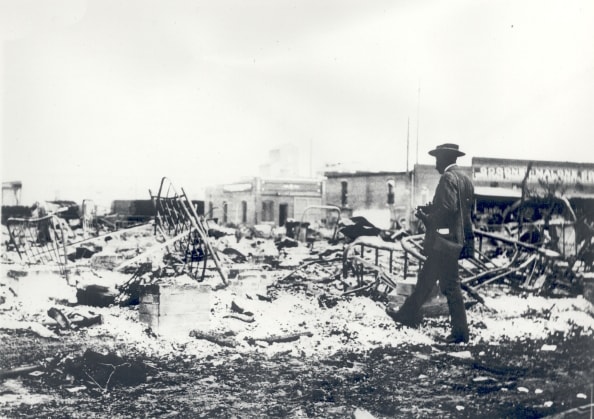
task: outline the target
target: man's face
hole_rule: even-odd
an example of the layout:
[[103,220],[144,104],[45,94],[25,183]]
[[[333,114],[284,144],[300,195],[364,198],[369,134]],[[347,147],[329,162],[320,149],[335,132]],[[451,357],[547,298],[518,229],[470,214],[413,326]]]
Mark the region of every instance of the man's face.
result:
[[436,157],[436,168],[439,173],[442,174],[444,173],[445,169],[450,163],[451,158],[443,154],[440,154],[434,157]]

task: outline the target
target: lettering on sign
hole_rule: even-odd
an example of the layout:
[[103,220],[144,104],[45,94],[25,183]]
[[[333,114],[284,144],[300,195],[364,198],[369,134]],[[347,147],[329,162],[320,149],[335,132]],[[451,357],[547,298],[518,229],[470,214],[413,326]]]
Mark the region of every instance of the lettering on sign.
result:
[[321,188],[320,183],[289,183],[271,182],[263,183],[263,192],[268,193],[272,192],[287,193],[287,194],[294,193],[321,193]]
[[226,192],[239,192],[248,191],[252,190],[252,184],[250,183],[241,183],[239,184],[234,184],[224,185],[223,187],[223,191]]
[[[566,184],[574,184],[578,183],[585,184],[594,184],[594,169],[578,168],[542,167],[533,167],[530,172],[528,181],[532,183],[539,181],[555,181],[559,180]],[[527,168],[519,166],[505,166],[483,165],[485,166],[475,167],[473,171],[473,179],[477,181],[498,181],[520,183],[523,181]]]

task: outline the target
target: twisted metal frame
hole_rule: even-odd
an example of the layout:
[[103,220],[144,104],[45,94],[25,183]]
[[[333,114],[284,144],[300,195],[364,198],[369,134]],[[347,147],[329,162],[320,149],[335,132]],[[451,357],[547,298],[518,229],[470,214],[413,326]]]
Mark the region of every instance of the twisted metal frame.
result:
[[61,221],[56,215],[51,214],[42,217],[34,218],[9,218],[7,221],[7,226],[10,238],[10,242],[17,252],[21,260],[30,265],[44,264],[47,265],[56,265],[62,275],[67,275],[67,271],[66,267],[67,263],[66,236]]
[[181,193],[177,191],[172,182],[167,178],[163,176],[157,195],[150,194],[156,207],[155,234],[159,233],[173,247],[169,254],[176,259],[182,270],[192,277],[201,281],[205,278],[208,260],[212,260],[224,284],[227,285],[227,278],[221,264],[220,259],[213,247],[208,236],[208,227],[204,218],[198,216],[193,205],[182,188]]
[[[473,296],[477,296],[475,289],[504,278],[517,280],[522,288],[536,290],[541,286],[545,274],[557,261],[562,260],[562,256],[558,252],[529,244],[515,239],[475,229],[475,236],[479,243],[473,258],[459,260],[459,272],[462,288]],[[422,263],[427,259],[423,252],[423,244],[424,234],[406,237],[401,240],[402,246],[405,251],[405,277],[407,272],[409,258],[412,257]],[[498,264],[483,251],[486,242],[492,242],[499,246],[506,246],[511,255],[504,264]]]

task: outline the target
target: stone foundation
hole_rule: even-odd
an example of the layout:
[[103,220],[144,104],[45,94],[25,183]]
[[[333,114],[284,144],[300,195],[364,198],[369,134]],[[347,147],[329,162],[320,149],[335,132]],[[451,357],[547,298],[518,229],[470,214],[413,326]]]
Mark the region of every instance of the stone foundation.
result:
[[188,336],[191,330],[208,330],[210,326],[210,297],[212,290],[210,286],[206,285],[186,283],[180,284],[172,283],[146,286],[141,291],[139,309],[139,320],[151,328],[154,332],[164,336],[172,336],[183,337]]

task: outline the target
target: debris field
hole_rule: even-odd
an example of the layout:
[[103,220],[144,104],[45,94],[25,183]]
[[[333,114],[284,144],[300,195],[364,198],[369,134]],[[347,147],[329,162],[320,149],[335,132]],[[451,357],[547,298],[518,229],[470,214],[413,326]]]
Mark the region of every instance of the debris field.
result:
[[417,330],[396,324],[385,311],[401,304],[414,287],[416,272],[423,261],[421,236],[406,234],[393,240],[385,234],[356,233],[360,220],[349,220],[307,243],[290,236],[285,228],[229,228],[197,215],[186,195],[164,179],[154,199],[158,214],[151,222],[121,229],[101,227],[93,231],[70,230],[54,215],[14,220],[3,227],[2,275],[0,282],[0,410],[6,417],[214,417],[477,417],[544,417],[588,417],[591,413],[594,378],[594,309],[592,303],[592,265],[577,252],[570,258],[553,249],[493,232],[477,231],[477,256],[459,264],[471,333],[469,344],[445,345],[442,340],[449,328],[447,305],[437,290],[424,308],[425,319]]

